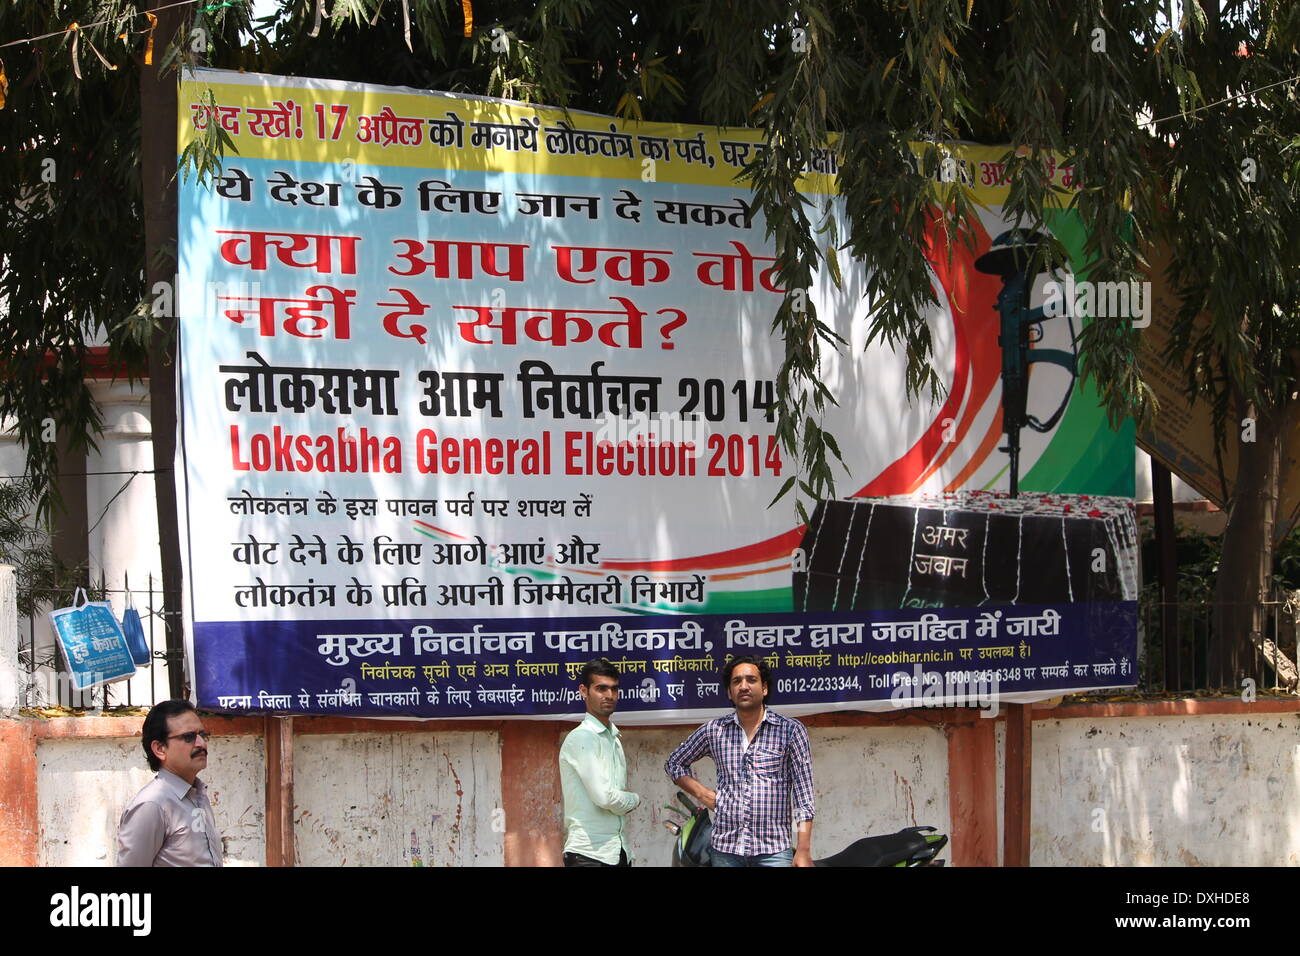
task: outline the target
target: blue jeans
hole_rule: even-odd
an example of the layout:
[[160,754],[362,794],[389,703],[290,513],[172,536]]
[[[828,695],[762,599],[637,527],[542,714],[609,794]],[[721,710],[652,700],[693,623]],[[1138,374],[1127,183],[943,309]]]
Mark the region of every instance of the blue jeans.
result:
[[711,866],[716,867],[793,867],[793,848],[776,853],[759,855],[744,856],[727,853],[711,848]]

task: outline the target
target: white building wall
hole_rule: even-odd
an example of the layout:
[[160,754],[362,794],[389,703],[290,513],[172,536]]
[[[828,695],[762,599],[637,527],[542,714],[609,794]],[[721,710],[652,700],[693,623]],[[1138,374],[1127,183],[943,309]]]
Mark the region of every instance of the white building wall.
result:
[[1065,865],[1224,866],[1300,864],[1300,714],[1245,716],[1036,721],[1034,729],[1031,865]]
[[[1038,720],[1034,726],[1032,833],[1032,865],[1204,866],[1300,864],[1300,714],[1247,716]],[[300,865],[497,866],[503,862],[499,737],[493,732],[442,732],[411,734],[300,735],[294,739],[296,859]],[[813,728],[818,815],[814,830],[814,855],[829,855],[860,837],[924,823],[949,832],[947,741],[939,727]],[[37,751],[41,865],[111,865],[117,824],[123,805],[149,778],[137,740],[43,740]],[[262,742],[256,737],[215,737],[209,781],[230,864],[258,865],[264,860],[264,779]],[[662,771],[663,760],[684,735],[681,729],[625,731],[630,787],[643,795],[643,805],[629,817],[629,833],[638,865],[667,865],[673,838],[661,825],[674,790]],[[700,780],[712,783],[711,763],[697,764]],[[997,779],[1001,812],[1001,756]]]
[[[916,825],[930,825],[945,833],[950,827],[947,773],[947,740],[939,727],[891,727],[887,728],[813,728],[808,732],[813,752],[816,811],[813,845],[814,857],[830,856],[862,836],[877,835]],[[624,729],[623,743],[628,764],[628,788],[643,795],[642,805],[628,817],[628,835],[639,864],[664,867],[670,863],[673,839],[662,822],[681,819],[662,808],[667,802],[676,805],[676,790],[662,768],[666,758],[693,728],[669,730]],[[695,775],[708,787],[715,786],[713,762],[705,758],[694,766]]]
[[[117,826],[127,802],[152,779],[138,738],[101,738],[97,739],[54,739],[41,741],[37,749],[38,813],[40,828],[39,865],[44,866],[114,866]],[[210,742],[211,768],[203,775],[223,839],[226,866],[253,866],[265,863],[264,813],[265,801],[264,757],[262,739],[253,736],[217,737]]]
[[[166,651],[162,612],[163,602],[148,393],[146,384],[132,386],[125,382],[96,381],[92,388],[103,414],[104,433],[97,450],[87,454],[88,550],[91,582],[103,581],[118,621],[126,609],[126,595],[121,593],[128,583],[148,641],[152,624],[154,650]],[[111,704],[146,704],[169,697],[168,664],[158,659],[148,668],[141,668],[131,680],[114,684]],[[151,580],[154,589],[152,614],[148,590]]]
[[294,738],[295,852],[298,866],[502,866],[505,822],[501,804],[501,744],[495,732],[450,732],[403,734],[301,735]]
[[[127,607],[123,587],[129,582],[148,637],[152,618],[156,651],[164,651],[160,562],[147,385],[97,379],[89,385],[102,410],[104,431],[97,441],[98,448],[87,451],[84,476],[70,476],[71,480],[85,482],[89,528],[88,541],[90,580],[97,585],[102,580],[109,593],[108,597],[119,620]],[[158,660],[149,668],[142,668],[132,680],[113,684],[109,705],[146,704],[168,697],[168,665]],[[59,687],[54,672],[41,672],[32,679],[22,676],[24,703],[34,706],[73,702],[87,707],[104,705],[103,692],[71,696],[66,685]],[[53,631],[42,613],[34,621],[20,620],[20,645],[26,650],[34,641],[38,661],[56,658]],[[0,476],[15,477],[24,474],[25,454],[10,427],[0,427]],[[156,591],[151,616],[148,590],[151,574]]]

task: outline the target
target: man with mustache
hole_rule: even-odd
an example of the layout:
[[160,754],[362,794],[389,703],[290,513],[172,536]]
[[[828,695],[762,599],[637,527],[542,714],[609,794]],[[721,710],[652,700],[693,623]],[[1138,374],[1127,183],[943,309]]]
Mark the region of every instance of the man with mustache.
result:
[[158,773],[154,780],[142,789],[125,808],[119,825],[117,867],[151,866],[179,867],[222,866],[222,845],[205,784],[196,775],[207,767],[209,732],[205,730],[193,704],[187,700],[169,700],[154,705],[143,722],[141,741],[150,768]]
[[[711,858],[713,867],[759,867],[812,866],[811,836],[814,813],[814,793],[810,743],[802,723],[774,713],[765,707],[771,679],[767,665],[758,657],[742,656],[731,659],[723,669],[723,682],[735,713],[711,720],[692,733],[669,758],[664,769],[677,786],[713,812]],[[717,773],[717,790],[709,789],[689,774],[691,765],[704,756],[712,757]],[[791,847],[791,819],[797,824],[797,846]]]

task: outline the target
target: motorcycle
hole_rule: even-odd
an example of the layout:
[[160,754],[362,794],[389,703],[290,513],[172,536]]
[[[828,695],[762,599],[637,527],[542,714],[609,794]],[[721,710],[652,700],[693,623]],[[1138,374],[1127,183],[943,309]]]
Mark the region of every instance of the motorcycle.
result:
[[[899,867],[944,866],[946,861],[935,858],[948,842],[948,835],[938,833],[933,826],[913,826],[890,834],[859,839],[837,854],[813,862],[816,867]],[[711,817],[708,808],[695,804],[685,793],[678,791],[677,798],[686,808],[687,814],[670,804],[665,804],[665,808],[683,819],[681,824],[668,819],[664,824],[676,838],[672,859],[673,867],[695,867],[710,866]]]

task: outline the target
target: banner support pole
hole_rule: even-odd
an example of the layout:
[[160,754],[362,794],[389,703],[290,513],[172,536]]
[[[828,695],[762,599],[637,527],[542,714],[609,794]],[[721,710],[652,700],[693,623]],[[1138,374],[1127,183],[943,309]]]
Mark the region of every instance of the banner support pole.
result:
[[1030,865],[1030,835],[1032,784],[1032,704],[1009,704],[1007,708],[1004,777],[1004,818],[1003,825],[1004,845],[1003,864],[1007,867],[1026,867]]
[[268,867],[295,867],[295,849],[293,816],[294,800],[293,737],[293,717],[267,716],[264,723],[264,737],[266,796],[265,817],[266,863]]

